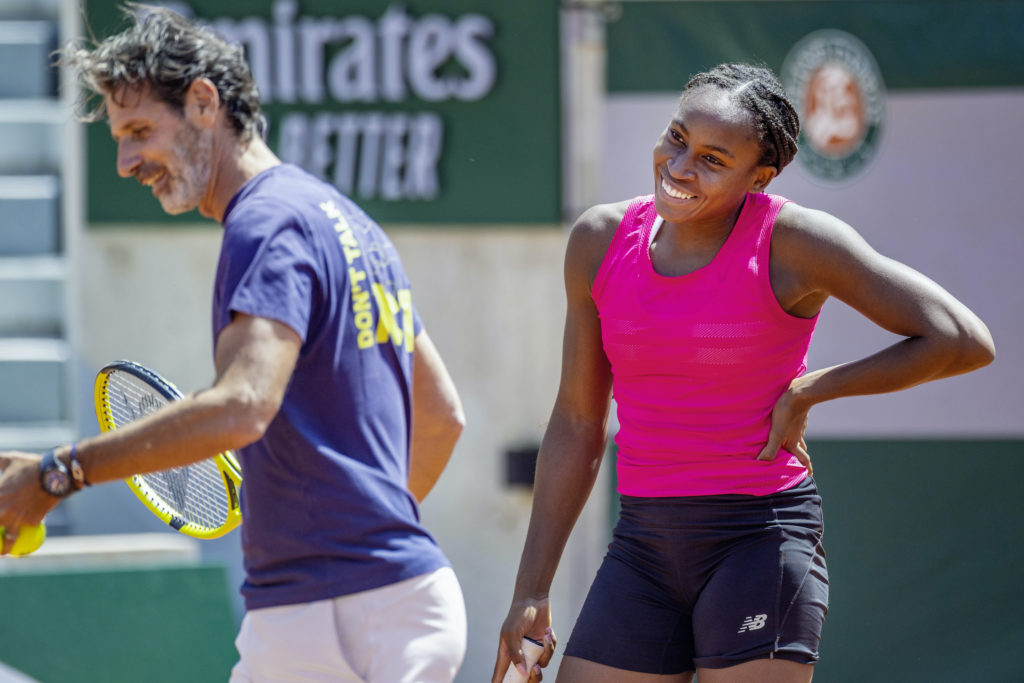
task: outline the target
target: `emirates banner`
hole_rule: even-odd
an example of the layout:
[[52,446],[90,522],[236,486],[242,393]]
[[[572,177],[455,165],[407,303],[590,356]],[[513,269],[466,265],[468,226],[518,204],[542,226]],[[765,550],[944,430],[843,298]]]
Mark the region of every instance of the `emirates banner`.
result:
[[[432,0],[428,2],[379,2],[375,0],[254,0],[242,3],[225,0],[177,0],[160,3],[209,26],[227,40],[244,45],[269,121],[268,142],[282,160],[299,165],[338,187],[382,222],[435,223],[557,223],[560,219],[560,161],[558,135],[558,78],[557,5],[543,0],[481,5],[471,0]],[[147,191],[115,178],[115,148],[104,125],[91,125],[88,135],[88,218],[93,223],[142,223],[175,220],[164,215]],[[89,0],[88,21],[100,39],[126,26],[114,0]],[[180,220],[197,220],[195,212]]]

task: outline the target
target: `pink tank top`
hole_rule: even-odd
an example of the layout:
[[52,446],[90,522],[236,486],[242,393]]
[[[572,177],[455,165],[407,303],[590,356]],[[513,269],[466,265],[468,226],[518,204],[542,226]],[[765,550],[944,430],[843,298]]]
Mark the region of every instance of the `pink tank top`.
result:
[[630,204],[596,275],[592,292],[600,317],[604,350],[611,364],[619,430],[616,436],[618,492],[634,496],[687,496],[736,493],[763,495],[791,488],[807,475],[798,458],[781,449],[773,462],[755,459],[768,438],[772,406],[794,378],[806,371],[807,351],[817,319],[794,318],[781,308],[770,286],[768,265],[772,227],[781,206],[789,200],[774,195],[749,194],[734,229],[710,264],[678,278],[659,275],[654,269],[649,250],[655,225],[660,223],[652,196],[635,198]]

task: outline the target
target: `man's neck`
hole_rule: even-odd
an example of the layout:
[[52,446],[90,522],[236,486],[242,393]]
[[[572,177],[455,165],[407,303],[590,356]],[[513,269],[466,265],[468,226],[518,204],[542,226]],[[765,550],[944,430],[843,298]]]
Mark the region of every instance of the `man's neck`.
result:
[[207,195],[199,207],[199,211],[202,215],[222,223],[225,210],[229,202],[246,183],[260,173],[282,163],[261,138],[253,138],[245,143],[221,146],[215,143],[214,164]]

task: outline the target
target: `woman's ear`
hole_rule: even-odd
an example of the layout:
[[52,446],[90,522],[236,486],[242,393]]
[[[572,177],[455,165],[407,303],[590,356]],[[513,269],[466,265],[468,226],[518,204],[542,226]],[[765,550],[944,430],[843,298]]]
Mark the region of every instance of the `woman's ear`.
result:
[[756,169],[754,180],[752,184],[752,190],[755,192],[763,192],[778,173],[777,169],[773,166],[760,166]]

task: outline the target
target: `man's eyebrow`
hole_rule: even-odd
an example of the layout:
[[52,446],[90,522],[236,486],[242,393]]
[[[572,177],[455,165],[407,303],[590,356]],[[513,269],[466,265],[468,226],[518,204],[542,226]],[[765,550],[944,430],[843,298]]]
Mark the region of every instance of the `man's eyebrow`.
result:
[[117,127],[111,126],[110,130],[112,138],[116,141],[126,132],[130,132],[134,129],[140,127],[141,122],[135,119],[131,119],[117,125]]

